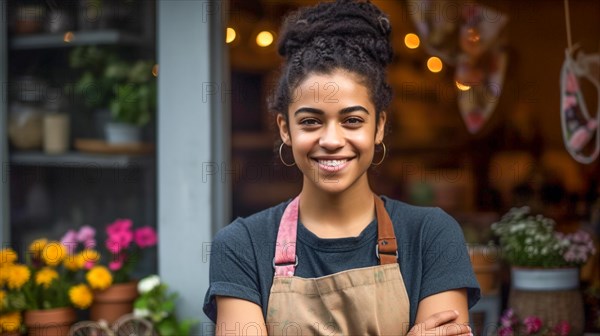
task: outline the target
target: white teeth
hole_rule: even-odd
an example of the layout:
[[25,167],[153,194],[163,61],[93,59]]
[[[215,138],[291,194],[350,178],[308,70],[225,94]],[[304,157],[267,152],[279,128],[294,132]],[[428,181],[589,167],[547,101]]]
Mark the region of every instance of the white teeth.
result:
[[336,167],[348,161],[349,160],[346,159],[342,160],[318,160],[319,164],[320,164],[332,167]]

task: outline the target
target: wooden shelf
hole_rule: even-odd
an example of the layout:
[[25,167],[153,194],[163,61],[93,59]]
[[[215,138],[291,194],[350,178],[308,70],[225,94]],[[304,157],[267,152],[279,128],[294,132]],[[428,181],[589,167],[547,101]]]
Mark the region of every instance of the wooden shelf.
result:
[[46,154],[42,152],[17,151],[10,154],[9,161],[11,165],[26,166],[60,167],[67,168],[112,168],[147,167],[155,161],[153,156],[116,155],[90,154],[78,152],[70,152],[56,155]]
[[133,34],[121,32],[117,30],[95,30],[93,31],[76,31],[70,32],[73,34],[70,42],[65,42],[65,37],[67,33],[49,34],[40,34],[20,36],[15,36],[10,39],[10,48],[14,50],[24,50],[67,47],[81,45],[110,44],[121,44],[142,45],[146,42],[139,36]]

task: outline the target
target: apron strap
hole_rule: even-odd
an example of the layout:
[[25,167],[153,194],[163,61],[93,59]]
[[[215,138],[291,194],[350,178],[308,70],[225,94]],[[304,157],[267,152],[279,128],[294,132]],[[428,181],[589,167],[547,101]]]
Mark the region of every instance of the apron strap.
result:
[[275,270],[275,275],[280,276],[293,276],[298,262],[296,251],[297,226],[299,206],[299,196],[297,196],[286,208],[280,222],[277,238],[275,252],[275,256],[273,260],[273,266]]
[[[273,265],[276,276],[293,276],[298,263],[298,259],[296,253],[296,247],[297,227],[299,204],[299,195],[287,206],[281,220],[278,232],[275,251],[275,256],[273,260]],[[397,263],[398,253],[397,241],[394,232],[392,222],[385,208],[383,201],[375,194],[374,199],[377,219],[378,223],[378,242],[376,246],[376,255],[381,265]]]
[[376,253],[381,265],[397,263],[398,253],[398,249],[397,242],[393,227],[392,222],[385,208],[383,201],[376,195],[374,195],[376,213],[378,224],[378,243],[376,247]]

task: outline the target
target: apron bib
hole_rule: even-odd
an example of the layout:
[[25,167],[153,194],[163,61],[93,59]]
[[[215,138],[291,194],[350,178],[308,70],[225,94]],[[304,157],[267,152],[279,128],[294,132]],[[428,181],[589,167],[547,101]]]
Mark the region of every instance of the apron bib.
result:
[[318,278],[302,278],[294,276],[298,260],[296,253],[296,243],[299,197],[295,198],[287,207],[282,217],[278,233],[274,263],[275,273],[268,303],[266,320],[268,335],[404,335],[408,332],[409,322],[409,300],[397,259],[397,244],[391,221],[380,198],[374,195],[378,225],[378,243],[374,252],[380,261],[378,266],[353,269]]

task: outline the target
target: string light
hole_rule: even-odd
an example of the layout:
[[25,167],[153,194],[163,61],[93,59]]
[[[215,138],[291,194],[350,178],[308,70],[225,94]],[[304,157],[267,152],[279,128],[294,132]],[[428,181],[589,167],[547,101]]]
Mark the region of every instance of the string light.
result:
[[258,46],[262,47],[266,47],[270,46],[273,42],[274,41],[274,37],[272,33],[268,31],[262,31],[257,35],[256,40],[256,42]]
[[433,56],[429,58],[427,62],[427,66],[430,71],[434,73],[437,73],[441,71],[443,67],[443,65],[441,59],[437,57]]
[[418,36],[417,35],[413,33],[408,33],[410,34],[406,34],[404,40],[405,45],[410,49],[414,49],[418,48],[420,44],[420,40]]
[[466,91],[470,90],[471,86],[463,84],[457,81],[455,83],[458,89],[462,91]]
[[226,34],[226,43],[230,43],[234,41],[235,40],[237,35],[235,29],[231,28],[232,27],[227,27]]

